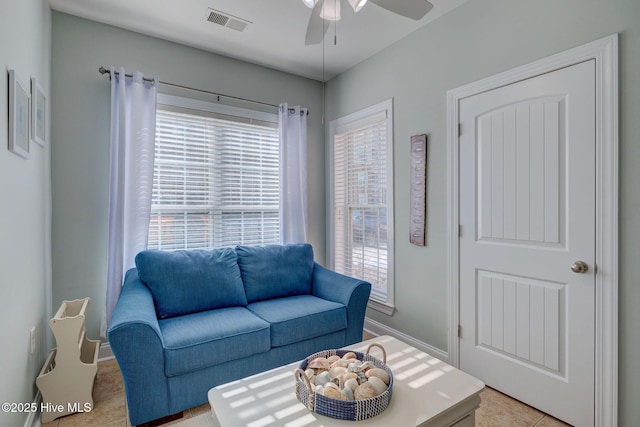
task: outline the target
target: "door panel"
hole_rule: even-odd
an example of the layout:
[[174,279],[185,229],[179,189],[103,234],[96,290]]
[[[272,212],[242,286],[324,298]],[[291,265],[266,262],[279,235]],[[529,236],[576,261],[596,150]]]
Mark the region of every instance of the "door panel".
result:
[[[594,393],[595,278],[593,264],[595,257],[595,74],[594,60],[578,64],[460,100],[460,220],[463,232],[460,238],[460,366],[489,385],[572,424],[584,426],[593,425]],[[583,260],[592,267],[587,273],[577,274],[569,268],[575,260]]]
[[565,326],[562,320],[566,315],[566,285],[498,273],[478,270],[478,303],[476,308],[478,315],[478,346],[501,354],[508,358],[514,358],[525,364],[529,364],[533,367],[542,368],[559,375],[565,376],[560,370],[561,362],[566,351],[562,337],[566,336]]
[[563,155],[566,150],[563,129],[563,119],[566,104],[562,97],[529,100],[478,116],[479,168],[478,172],[480,204],[479,239],[499,239],[528,242],[560,243],[560,234],[564,229],[562,208],[565,201],[560,193],[564,185],[565,167]]

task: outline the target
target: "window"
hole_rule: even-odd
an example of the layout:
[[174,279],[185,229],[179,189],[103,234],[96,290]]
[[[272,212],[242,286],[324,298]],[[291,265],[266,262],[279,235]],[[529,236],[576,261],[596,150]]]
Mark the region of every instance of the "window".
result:
[[334,270],[350,276],[372,282],[371,306],[389,314],[393,312],[393,225],[392,102],[389,100],[332,122],[330,128],[332,156],[331,217],[331,229],[330,256]]
[[280,243],[279,208],[279,140],[277,115],[159,94],[156,120],[156,137],[152,203],[148,242],[148,248],[165,250],[213,248],[240,244],[251,245]]

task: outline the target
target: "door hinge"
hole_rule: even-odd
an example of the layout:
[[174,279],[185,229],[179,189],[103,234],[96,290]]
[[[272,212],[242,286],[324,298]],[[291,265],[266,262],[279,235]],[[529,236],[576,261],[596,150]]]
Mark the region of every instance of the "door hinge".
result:
[[462,330],[461,325],[458,325],[457,328],[457,334],[458,338],[461,338],[461,332]]
[[462,125],[460,122],[458,125],[458,136],[461,136],[462,132]]
[[462,225],[459,225],[458,232],[459,237],[462,237]]

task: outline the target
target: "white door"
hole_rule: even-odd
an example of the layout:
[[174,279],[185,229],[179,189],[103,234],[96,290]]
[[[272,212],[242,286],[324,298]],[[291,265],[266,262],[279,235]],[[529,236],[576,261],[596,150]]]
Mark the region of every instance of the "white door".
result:
[[460,326],[460,367],[493,387],[573,425],[592,426],[594,422],[595,246],[595,60],[590,60],[463,99],[459,105],[461,127],[459,167],[460,173]]

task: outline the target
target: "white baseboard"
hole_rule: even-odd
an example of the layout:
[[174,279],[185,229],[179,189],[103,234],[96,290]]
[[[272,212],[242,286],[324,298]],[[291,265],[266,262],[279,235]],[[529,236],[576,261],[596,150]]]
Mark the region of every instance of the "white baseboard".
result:
[[[29,412],[27,419],[25,420],[24,427],[41,427],[41,422],[40,411],[33,412]],[[41,394],[39,390],[36,394],[34,401],[35,406],[39,408],[41,400]]]
[[109,343],[108,342],[104,342],[102,343],[101,343],[99,352],[98,357],[98,362],[114,359],[114,356]]
[[387,335],[391,336],[417,348],[422,351],[447,363],[448,363],[448,354],[447,352],[432,346],[422,341],[416,339],[381,323],[367,317],[365,317],[364,324],[364,330],[374,335]]

